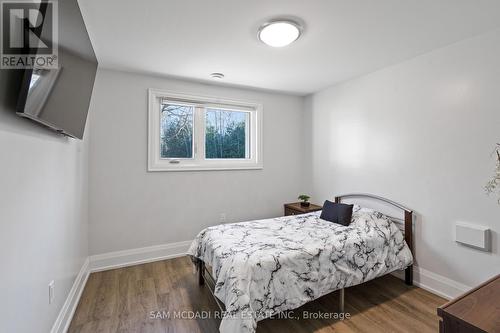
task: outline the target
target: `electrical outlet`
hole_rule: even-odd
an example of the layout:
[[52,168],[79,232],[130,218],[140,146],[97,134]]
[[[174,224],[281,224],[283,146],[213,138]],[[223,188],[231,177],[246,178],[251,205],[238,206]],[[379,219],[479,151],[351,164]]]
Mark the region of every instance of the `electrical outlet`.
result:
[[49,304],[50,304],[54,301],[55,293],[55,283],[53,279],[49,284]]
[[225,223],[226,221],[226,215],[225,213],[221,213],[220,216],[220,221],[221,223]]

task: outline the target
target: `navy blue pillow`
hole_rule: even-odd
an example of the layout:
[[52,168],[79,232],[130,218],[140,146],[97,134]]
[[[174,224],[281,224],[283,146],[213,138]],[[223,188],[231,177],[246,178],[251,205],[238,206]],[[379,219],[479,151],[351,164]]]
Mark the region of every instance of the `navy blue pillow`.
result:
[[353,207],[353,205],[344,204],[340,203],[336,203],[326,200],[323,205],[322,214],[321,212],[320,218],[328,221],[346,226],[348,226],[351,222]]

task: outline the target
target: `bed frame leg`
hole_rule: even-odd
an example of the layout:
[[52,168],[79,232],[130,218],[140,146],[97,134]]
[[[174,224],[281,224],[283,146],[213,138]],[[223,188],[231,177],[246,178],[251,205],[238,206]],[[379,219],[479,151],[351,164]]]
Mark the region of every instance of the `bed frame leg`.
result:
[[204,280],[203,272],[205,268],[204,262],[201,260],[199,260],[197,264],[198,276],[198,282],[199,286],[203,286],[205,281]]
[[410,286],[414,285],[413,284],[413,264],[405,269],[405,283]]
[[343,287],[341,290],[340,288],[339,307],[339,311],[340,313],[344,313],[344,301],[345,291]]

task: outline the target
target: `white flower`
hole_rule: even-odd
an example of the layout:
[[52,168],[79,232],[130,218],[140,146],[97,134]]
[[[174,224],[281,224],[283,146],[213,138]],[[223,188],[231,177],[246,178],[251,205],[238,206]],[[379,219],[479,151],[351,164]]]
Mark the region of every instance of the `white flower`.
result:
[[497,144],[496,148],[492,155],[496,155],[497,159],[496,170],[495,174],[491,180],[485,185],[485,190],[487,194],[491,194],[495,192],[499,195],[498,203],[500,204],[500,144]]

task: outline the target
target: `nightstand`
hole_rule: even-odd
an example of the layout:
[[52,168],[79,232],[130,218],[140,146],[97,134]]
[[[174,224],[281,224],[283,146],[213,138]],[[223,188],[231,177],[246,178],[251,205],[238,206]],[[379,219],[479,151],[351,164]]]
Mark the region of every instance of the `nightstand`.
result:
[[497,275],[484,283],[442,306],[437,309],[438,316],[440,317],[439,328],[440,333],[466,332],[471,333],[499,332],[500,324],[500,275]]
[[289,203],[284,205],[284,214],[285,216],[302,214],[322,210],[322,206],[319,206],[311,203],[309,207],[304,207],[300,205],[300,201],[295,203]]

